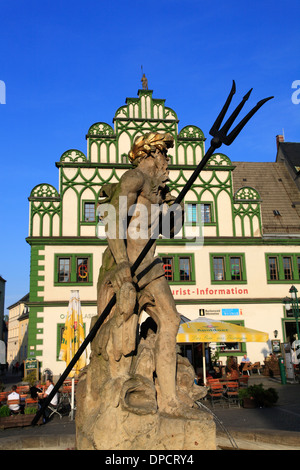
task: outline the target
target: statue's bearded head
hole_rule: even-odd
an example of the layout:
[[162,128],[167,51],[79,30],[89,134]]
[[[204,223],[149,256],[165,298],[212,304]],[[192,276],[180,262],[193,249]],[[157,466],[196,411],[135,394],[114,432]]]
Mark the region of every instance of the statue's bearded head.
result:
[[166,155],[168,149],[173,147],[174,143],[174,139],[170,133],[148,133],[144,135],[136,138],[132,147],[128,155],[129,159],[134,166],[137,166],[141,160],[150,156],[155,154],[154,153],[158,150]]

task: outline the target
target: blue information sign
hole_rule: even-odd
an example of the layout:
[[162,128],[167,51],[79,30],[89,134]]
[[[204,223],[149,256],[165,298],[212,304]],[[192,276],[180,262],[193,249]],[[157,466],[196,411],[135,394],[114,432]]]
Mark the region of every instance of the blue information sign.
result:
[[230,309],[222,309],[222,315],[225,316],[232,316],[239,315],[239,309],[237,308],[234,308]]

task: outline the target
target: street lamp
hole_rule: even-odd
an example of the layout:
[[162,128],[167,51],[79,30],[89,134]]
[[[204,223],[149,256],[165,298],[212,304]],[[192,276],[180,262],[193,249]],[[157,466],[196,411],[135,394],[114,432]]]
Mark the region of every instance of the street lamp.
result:
[[287,297],[282,301],[285,305],[286,311],[293,309],[292,310],[294,318],[295,316],[296,323],[297,339],[299,340],[300,339],[299,328],[298,320],[299,316],[299,307],[297,295],[298,290],[297,290],[295,286],[290,286],[292,287],[288,290],[291,296],[291,298]]

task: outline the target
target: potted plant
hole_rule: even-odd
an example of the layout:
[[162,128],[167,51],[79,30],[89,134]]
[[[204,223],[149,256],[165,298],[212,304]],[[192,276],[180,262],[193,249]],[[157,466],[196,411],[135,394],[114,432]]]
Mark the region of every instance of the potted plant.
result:
[[249,389],[251,387],[246,387],[248,388],[240,388],[239,391],[239,399],[241,403],[244,408],[255,408],[257,405],[255,399],[253,395]]
[[[0,429],[5,429],[9,428],[16,427],[30,426],[33,419],[37,411],[36,407],[25,407],[24,414],[19,413],[15,415],[12,415],[8,406],[4,405],[0,407]],[[38,424],[42,424],[42,417],[38,420]]]
[[10,410],[8,406],[6,405],[4,405],[0,407],[0,418],[10,416]]
[[35,407],[26,407],[24,410],[24,415],[35,415],[37,412],[37,408]]
[[273,388],[264,389],[263,384],[255,384],[239,390],[239,398],[244,408],[267,407],[273,406],[278,400],[278,395],[275,389]]

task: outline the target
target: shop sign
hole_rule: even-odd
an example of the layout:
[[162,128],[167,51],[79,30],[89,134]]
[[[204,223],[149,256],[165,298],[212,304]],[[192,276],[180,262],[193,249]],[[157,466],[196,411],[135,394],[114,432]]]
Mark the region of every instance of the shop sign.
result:
[[197,287],[193,287],[187,288],[179,287],[181,288],[175,288],[171,289],[173,297],[178,295],[190,297],[199,296],[203,296],[207,297],[214,296],[228,296],[241,295],[248,295],[249,293],[248,289],[246,288],[235,287],[225,288],[216,287],[212,288],[208,288],[208,287],[201,289]]
[[236,308],[232,308],[212,309],[206,309],[203,308],[199,309],[199,316],[205,316],[209,317],[214,315],[231,316],[237,316],[242,315],[242,309]]
[[205,314],[208,316],[214,315],[218,315],[222,312],[221,311],[220,309],[205,309]]
[[276,353],[280,353],[281,349],[280,342],[280,340],[273,340],[271,341],[272,347],[272,352],[276,354]]
[[36,379],[38,379],[39,375],[39,361],[35,358],[27,358],[29,359],[25,360],[25,377],[32,372],[34,372],[36,376]]
[[[91,318],[98,315],[96,314],[98,313],[84,313],[83,315],[82,313],[83,320],[86,320]],[[66,320],[67,316],[67,314],[63,313],[59,315],[61,320]]]

